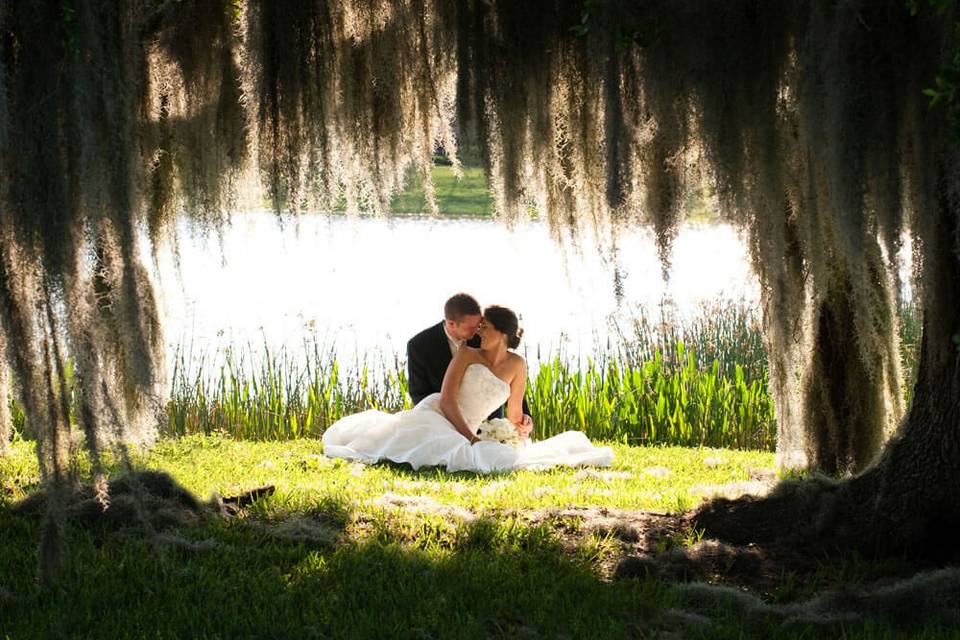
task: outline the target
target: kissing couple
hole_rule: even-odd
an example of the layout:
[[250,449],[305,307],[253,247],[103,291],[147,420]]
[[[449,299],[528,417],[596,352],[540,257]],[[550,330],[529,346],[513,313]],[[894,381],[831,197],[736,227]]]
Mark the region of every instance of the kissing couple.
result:
[[409,463],[414,469],[439,465],[450,471],[470,471],[478,473],[584,465],[608,466],[614,457],[610,447],[595,447],[581,431],[567,431],[544,440],[532,441],[533,422],[524,395],[527,377],[526,361],[515,351],[523,334],[516,314],[506,307],[491,306],[482,311],[474,297],[459,292],[444,304],[444,319],[411,338],[407,346],[408,387],[414,408],[394,414],[371,410],[344,417],[329,427],[323,436],[324,455],[371,463],[385,459],[400,463]]

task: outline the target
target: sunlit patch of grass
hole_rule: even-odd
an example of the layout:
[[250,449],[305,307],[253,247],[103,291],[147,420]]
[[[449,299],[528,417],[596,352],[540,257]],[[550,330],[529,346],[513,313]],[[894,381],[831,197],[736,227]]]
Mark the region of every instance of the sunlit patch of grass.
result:
[[[135,454],[134,465],[165,470],[196,495],[231,494],[267,483],[278,489],[235,517],[179,530],[175,535],[198,545],[171,545],[130,532],[88,531],[77,525],[68,526],[69,568],[54,587],[40,586],[35,579],[39,519],[12,511],[10,493],[0,504],[0,527],[5,541],[0,559],[0,637],[450,637],[659,637],[666,634],[735,638],[739,613],[733,609],[710,626],[692,630],[670,613],[678,601],[673,585],[648,578],[610,581],[608,567],[621,555],[623,538],[613,529],[595,526],[570,508],[662,510],[696,505],[695,485],[737,482],[773,465],[773,455],[765,452],[613,445],[617,456],[611,469],[565,469],[484,476],[386,464],[367,466],[326,458],[316,439],[258,442],[199,435],[161,440],[152,451]],[[19,498],[36,490],[37,465],[31,442],[17,441],[10,457],[0,459],[0,476]],[[845,625],[844,638],[894,638],[907,636],[869,622]],[[757,637],[829,637],[760,623],[752,621]],[[664,540],[664,548],[695,543],[700,535],[695,529]],[[918,638],[950,637],[934,629],[920,629]],[[866,568],[851,565],[850,579],[869,574]]]
[[35,443],[16,439],[7,455],[0,456],[0,504],[17,501],[23,498],[27,492],[39,487],[41,483],[40,471],[36,454]]
[[[697,504],[703,496],[692,490],[699,486],[748,480],[755,469],[770,469],[773,465],[772,454],[753,451],[737,452],[671,447],[644,448],[613,444],[616,457],[612,468],[600,470],[558,468],[540,472],[528,471],[486,476],[463,472],[451,473],[435,468],[413,471],[409,466],[386,463],[371,466],[323,457],[321,443],[315,440],[253,443],[218,436],[163,440],[143,464],[168,471],[191,490],[203,496],[215,491],[225,494],[238,492],[251,485],[274,484],[282,489],[267,504],[277,503],[278,508],[299,510],[310,507],[308,502],[326,497],[349,495],[355,504],[369,506],[387,496],[406,496],[475,511],[511,508],[550,508],[576,506],[606,506],[611,508],[674,511]],[[430,512],[429,506],[413,504],[404,510]],[[711,464],[718,453],[724,455],[728,464]]]
[[[258,504],[261,516],[268,518],[343,503],[345,496],[354,508],[370,511],[416,513],[425,516],[446,515],[451,508],[472,512],[579,507],[594,507],[671,512],[695,506],[704,496],[696,490],[703,485],[718,485],[747,480],[758,470],[772,470],[774,456],[768,452],[660,447],[635,447],[614,443],[615,460],[611,467],[600,469],[560,468],[487,475],[428,468],[415,471],[407,465],[391,464],[366,465],[324,457],[322,443],[312,438],[284,442],[257,442],[233,439],[222,435],[162,439],[150,452],[136,456],[136,464],[170,473],[178,482],[199,496],[236,494],[254,486],[275,485],[278,492]],[[12,485],[34,487],[40,477],[31,443],[17,443],[12,456],[0,459],[0,477]],[[717,456],[723,456],[724,464],[716,464]]]

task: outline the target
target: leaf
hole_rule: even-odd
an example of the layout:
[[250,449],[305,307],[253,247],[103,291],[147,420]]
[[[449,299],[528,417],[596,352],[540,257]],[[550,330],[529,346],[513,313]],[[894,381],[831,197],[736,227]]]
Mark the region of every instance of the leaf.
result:
[[923,91],[923,94],[930,98],[930,101],[927,108],[934,109],[943,99],[944,94],[933,89],[927,89]]

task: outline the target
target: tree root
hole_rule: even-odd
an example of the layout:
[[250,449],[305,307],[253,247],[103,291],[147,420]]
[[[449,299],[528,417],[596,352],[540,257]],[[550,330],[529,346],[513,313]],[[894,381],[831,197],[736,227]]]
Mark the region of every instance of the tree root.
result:
[[672,611],[675,619],[688,626],[704,626],[711,623],[713,618],[736,613],[746,626],[768,625],[771,619],[779,621],[783,627],[799,626],[829,629],[869,619],[901,629],[908,629],[923,625],[934,625],[952,628],[960,626],[960,569],[951,568],[924,572],[891,584],[878,584],[867,586],[846,586],[827,590],[805,601],[787,604],[768,604],[756,596],[732,587],[694,583],[677,586],[681,606]]
[[[690,547],[675,548],[666,553],[623,558],[614,572],[614,578],[651,576],[677,583],[681,603],[670,615],[680,626],[697,627],[711,624],[718,616],[738,615],[746,625],[760,628],[773,620],[785,627],[810,626],[829,629],[868,619],[902,629],[924,625],[960,626],[960,568],[946,565],[959,557],[955,544],[935,544],[942,536],[955,535],[955,527],[938,532],[930,524],[952,512],[928,513],[921,503],[897,513],[899,524],[913,517],[913,527],[891,528],[876,499],[883,475],[875,470],[849,480],[839,481],[817,476],[802,480],[783,481],[768,497],[744,496],[734,500],[720,498],[707,503],[687,518],[690,528],[705,539]],[[855,558],[883,562],[867,566],[869,575],[883,575],[885,579],[854,585],[841,567],[847,567],[853,552]],[[773,602],[791,593],[791,584],[803,584],[812,579],[823,585],[816,595],[785,604]],[[921,538],[914,529],[927,532]]]
[[781,542],[802,545],[819,538],[836,536],[843,497],[843,483],[823,477],[817,476],[804,480],[790,480],[782,482],[766,497],[743,496],[736,499],[717,498],[701,507],[692,518],[693,526],[704,532],[705,536],[736,544]]

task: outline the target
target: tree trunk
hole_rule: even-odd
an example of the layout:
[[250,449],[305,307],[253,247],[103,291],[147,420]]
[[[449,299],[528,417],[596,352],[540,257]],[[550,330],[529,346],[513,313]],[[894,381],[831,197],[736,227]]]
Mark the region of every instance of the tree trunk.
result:
[[[876,306],[888,308],[856,309],[854,292],[847,281],[834,288],[827,297],[818,304],[814,314],[811,355],[803,401],[804,405],[805,445],[808,467],[830,475],[860,472],[875,460],[881,449],[885,437],[902,416],[902,379],[892,293],[882,280]],[[856,313],[885,316],[888,328],[882,348],[865,357],[861,345],[856,319]]]
[[852,483],[854,500],[870,496],[872,544],[881,553],[899,552],[927,556],[949,556],[957,554],[956,537],[960,522],[960,412],[960,297],[960,256],[957,241],[958,221],[946,195],[942,194],[935,220],[931,221],[924,239],[923,303],[924,311],[922,344],[913,401],[909,413],[896,437],[888,444],[880,461],[875,467]]
[[855,548],[873,557],[900,556],[937,561],[957,557],[956,533],[960,527],[960,387],[960,265],[957,241],[957,219],[944,195],[937,211],[932,211],[923,236],[924,248],[922,299],[924,311],[923,334],[914,398],[910,410],[895,437],[889,441],[877,463],[855,478],[840,482],[817,477],[797,482],[785,482],[768,498],[719,499],[702,507],[694,517],[695,525],[709,536],[738,543],[784,540],[798,544],[832,548]]
[[[833,285],[826,294],[815,295],[808,280],[807,261],[789,221],[784,221],[784,256],[763,256],[755,261],[764,284],[763,291],[765,344],[768,355],[771,387],[778,426],[777,463],[780,468],[807,468],[833,475],[860,472],[876,459],[885,437],[902,417],[902,383],[893,277],[880,256],[879,245],[869,248],[866,268],[875,274],[875,296],[854,296],[852,275],[840,266],[830,275]],[[871,337],[864,338],[864,317],[871,328]],[[864,339],[871,340],[869,349],[862,348]]]

